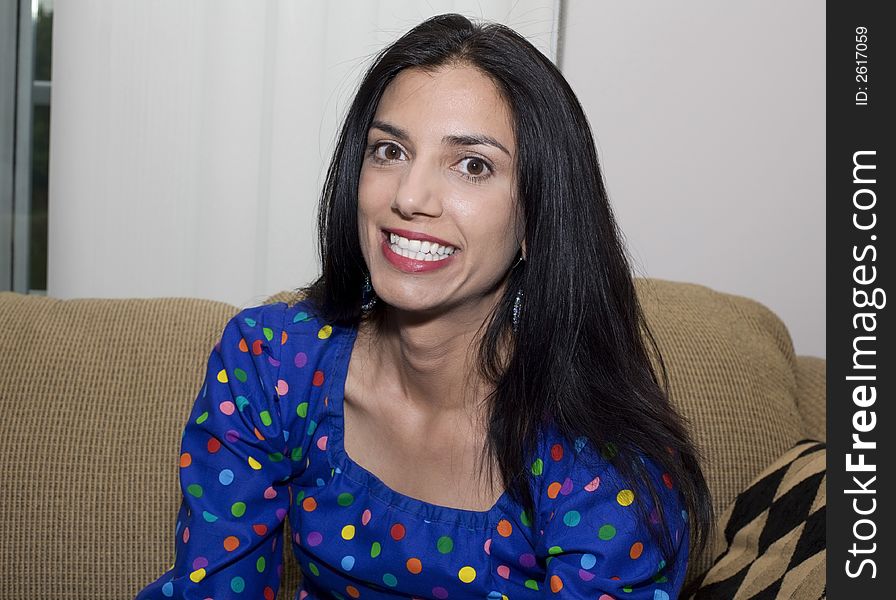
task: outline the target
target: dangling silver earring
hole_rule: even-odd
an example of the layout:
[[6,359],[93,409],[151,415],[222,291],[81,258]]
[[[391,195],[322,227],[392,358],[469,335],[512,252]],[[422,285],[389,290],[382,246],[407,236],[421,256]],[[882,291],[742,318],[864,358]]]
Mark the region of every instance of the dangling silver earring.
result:
[[[523,293],[521,288],[518,288],[514,301],[512,312],[512,318],[513,334],[517,332],[521,310]],[[512,269],[514,269],[521,264],[525,265],[525,258],[521,255],[517,262],[514,265]]]
[[369,312],[375,305],[377,301],[376,295],[373,289],[369,272],[365,274],[365,280],[362,289],[362,300],[361,308],[364,313]]

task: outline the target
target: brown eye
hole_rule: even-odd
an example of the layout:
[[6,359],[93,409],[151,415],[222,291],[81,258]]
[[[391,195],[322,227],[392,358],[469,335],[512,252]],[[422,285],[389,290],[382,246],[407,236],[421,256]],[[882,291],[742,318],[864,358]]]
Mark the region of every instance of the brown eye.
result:
[[473,156],[462,159],[458,164],[460,173],[466,178],[474,182],[480,182],[484,181],[491,176],[493,171],[491,166],[484,160],[478,157]]
[[376,160],[385,162],[398,161],[403,159],[404,155],[401,147],[393,143],[380,143],[371,146],[373,155]]
[[484,169],[484,164],[479,160],[474,158],[469,161],[467,168],[468,172],[472,175],[476,176],[481,175]]

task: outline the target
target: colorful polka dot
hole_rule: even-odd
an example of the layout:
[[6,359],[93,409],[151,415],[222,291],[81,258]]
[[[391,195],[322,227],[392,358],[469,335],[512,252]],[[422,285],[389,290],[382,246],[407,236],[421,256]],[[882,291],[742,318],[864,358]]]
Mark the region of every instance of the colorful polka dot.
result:
[[581,519],[581,515],[578,511],[574,510],[570,510],[563,515],[563,523],[569,527],[575,527],[580,523]]
[[503,519],[498,522],[497,529],[498,533],[503,537],[509,537],[513,531],[513,527],[511,523],[507,519]]
[[223,543],[224,547],[228,552],[232,552],[238,548],[240,544],[239,539],[235,536],[229,536],[225,538]]
[[544,463],[541,458],[537,458],[532,464],[530,468],[532,475],[537,476],[542,474],[544,467]]
[[405,537],[406,529],[404,525],[400,523],[394,523],[390,530],[390,535],[394,541],[399,541]]
[[551,456],[552,460],[556,461],[560,461],[563,457],[564,454],[563,447],[561,444],[558,443],[551,446]]
[[553,482],[548,486],[547,493],[548,498],[553,499],[557,498],[559,494],[561,487],[562,487],[560,482]]
[[615,537],[616,533],[616,528],[610,524],[606,524],[601,526],[599,530],[598,535],[601,540],[607,541],[611,540]]
[[627,506],[631,505],[634,500],[634,494],[631,490],[627,489],[622,489],[617,495],[617,502],[622,506]]
[[437,541],[437,550],[442,554],[447,554],[453,551],[454,544],[453,539],[448,536],[441,536]]
[[233,592],[238,593],[242,593],[245,588],[245,581],[241,576],[236,576],[231,579],[230,583],[230,587]]
[[192,582],[197,583],[201,582],[205,578],[206,574],[206,570],[204,568],[200,568],[195,570],[190,573],[189,577]]
[[411,557],[406,562],[406,567],[409,572],[413,574],[418,574],[422,572],[422,563],[420,559],[415,557]]

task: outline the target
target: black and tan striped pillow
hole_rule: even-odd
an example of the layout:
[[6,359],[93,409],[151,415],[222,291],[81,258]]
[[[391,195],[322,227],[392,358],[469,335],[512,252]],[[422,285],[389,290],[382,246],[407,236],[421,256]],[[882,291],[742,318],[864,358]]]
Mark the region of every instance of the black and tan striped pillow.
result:
[[803,441],[798,443],[760,474],[748,488],[741,493],[720,518],[719,545],[723,550],[717,556],[712,566],[703,576],[693,600],[787,599],[818,600],[825,597],[826,567],[825,523],[826,513],[825,476],[826,447],[823,442]]

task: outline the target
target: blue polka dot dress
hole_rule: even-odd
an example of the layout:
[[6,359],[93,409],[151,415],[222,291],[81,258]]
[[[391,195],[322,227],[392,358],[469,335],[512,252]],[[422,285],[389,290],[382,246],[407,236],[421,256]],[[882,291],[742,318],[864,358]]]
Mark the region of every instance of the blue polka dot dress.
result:
[[345,453],[342,396],[356,330],[323,322],[306,301],[291,307],[281,303],[243,310],[228,323],[209,360],[206,378],[184,429],[179,462],[183,500],[176,520],[174,565],[136,596],[138,600],[239,598],[274,600],[282,571],[283,522],[288,518],[293,534],[289,542],[304,574],[296,599],[389,599],[400,598],[518,600],[561,598],[664,600],[677,597],[685,573],[688,551],[688,524],[675,483],[649,460],[646,464],[656,481],[677,549],[677,559],[666,565],[645,521],[656,520],[656,507],[649,503],[650,519],[638,518],[634,490],[621,481],[613,468],[582,437],[571,444],[550,426],[540,435],[537,456],[530,466],[536,511],[529,515],[505,493],[490,510],[481,512],[434,505],[397,493]]

